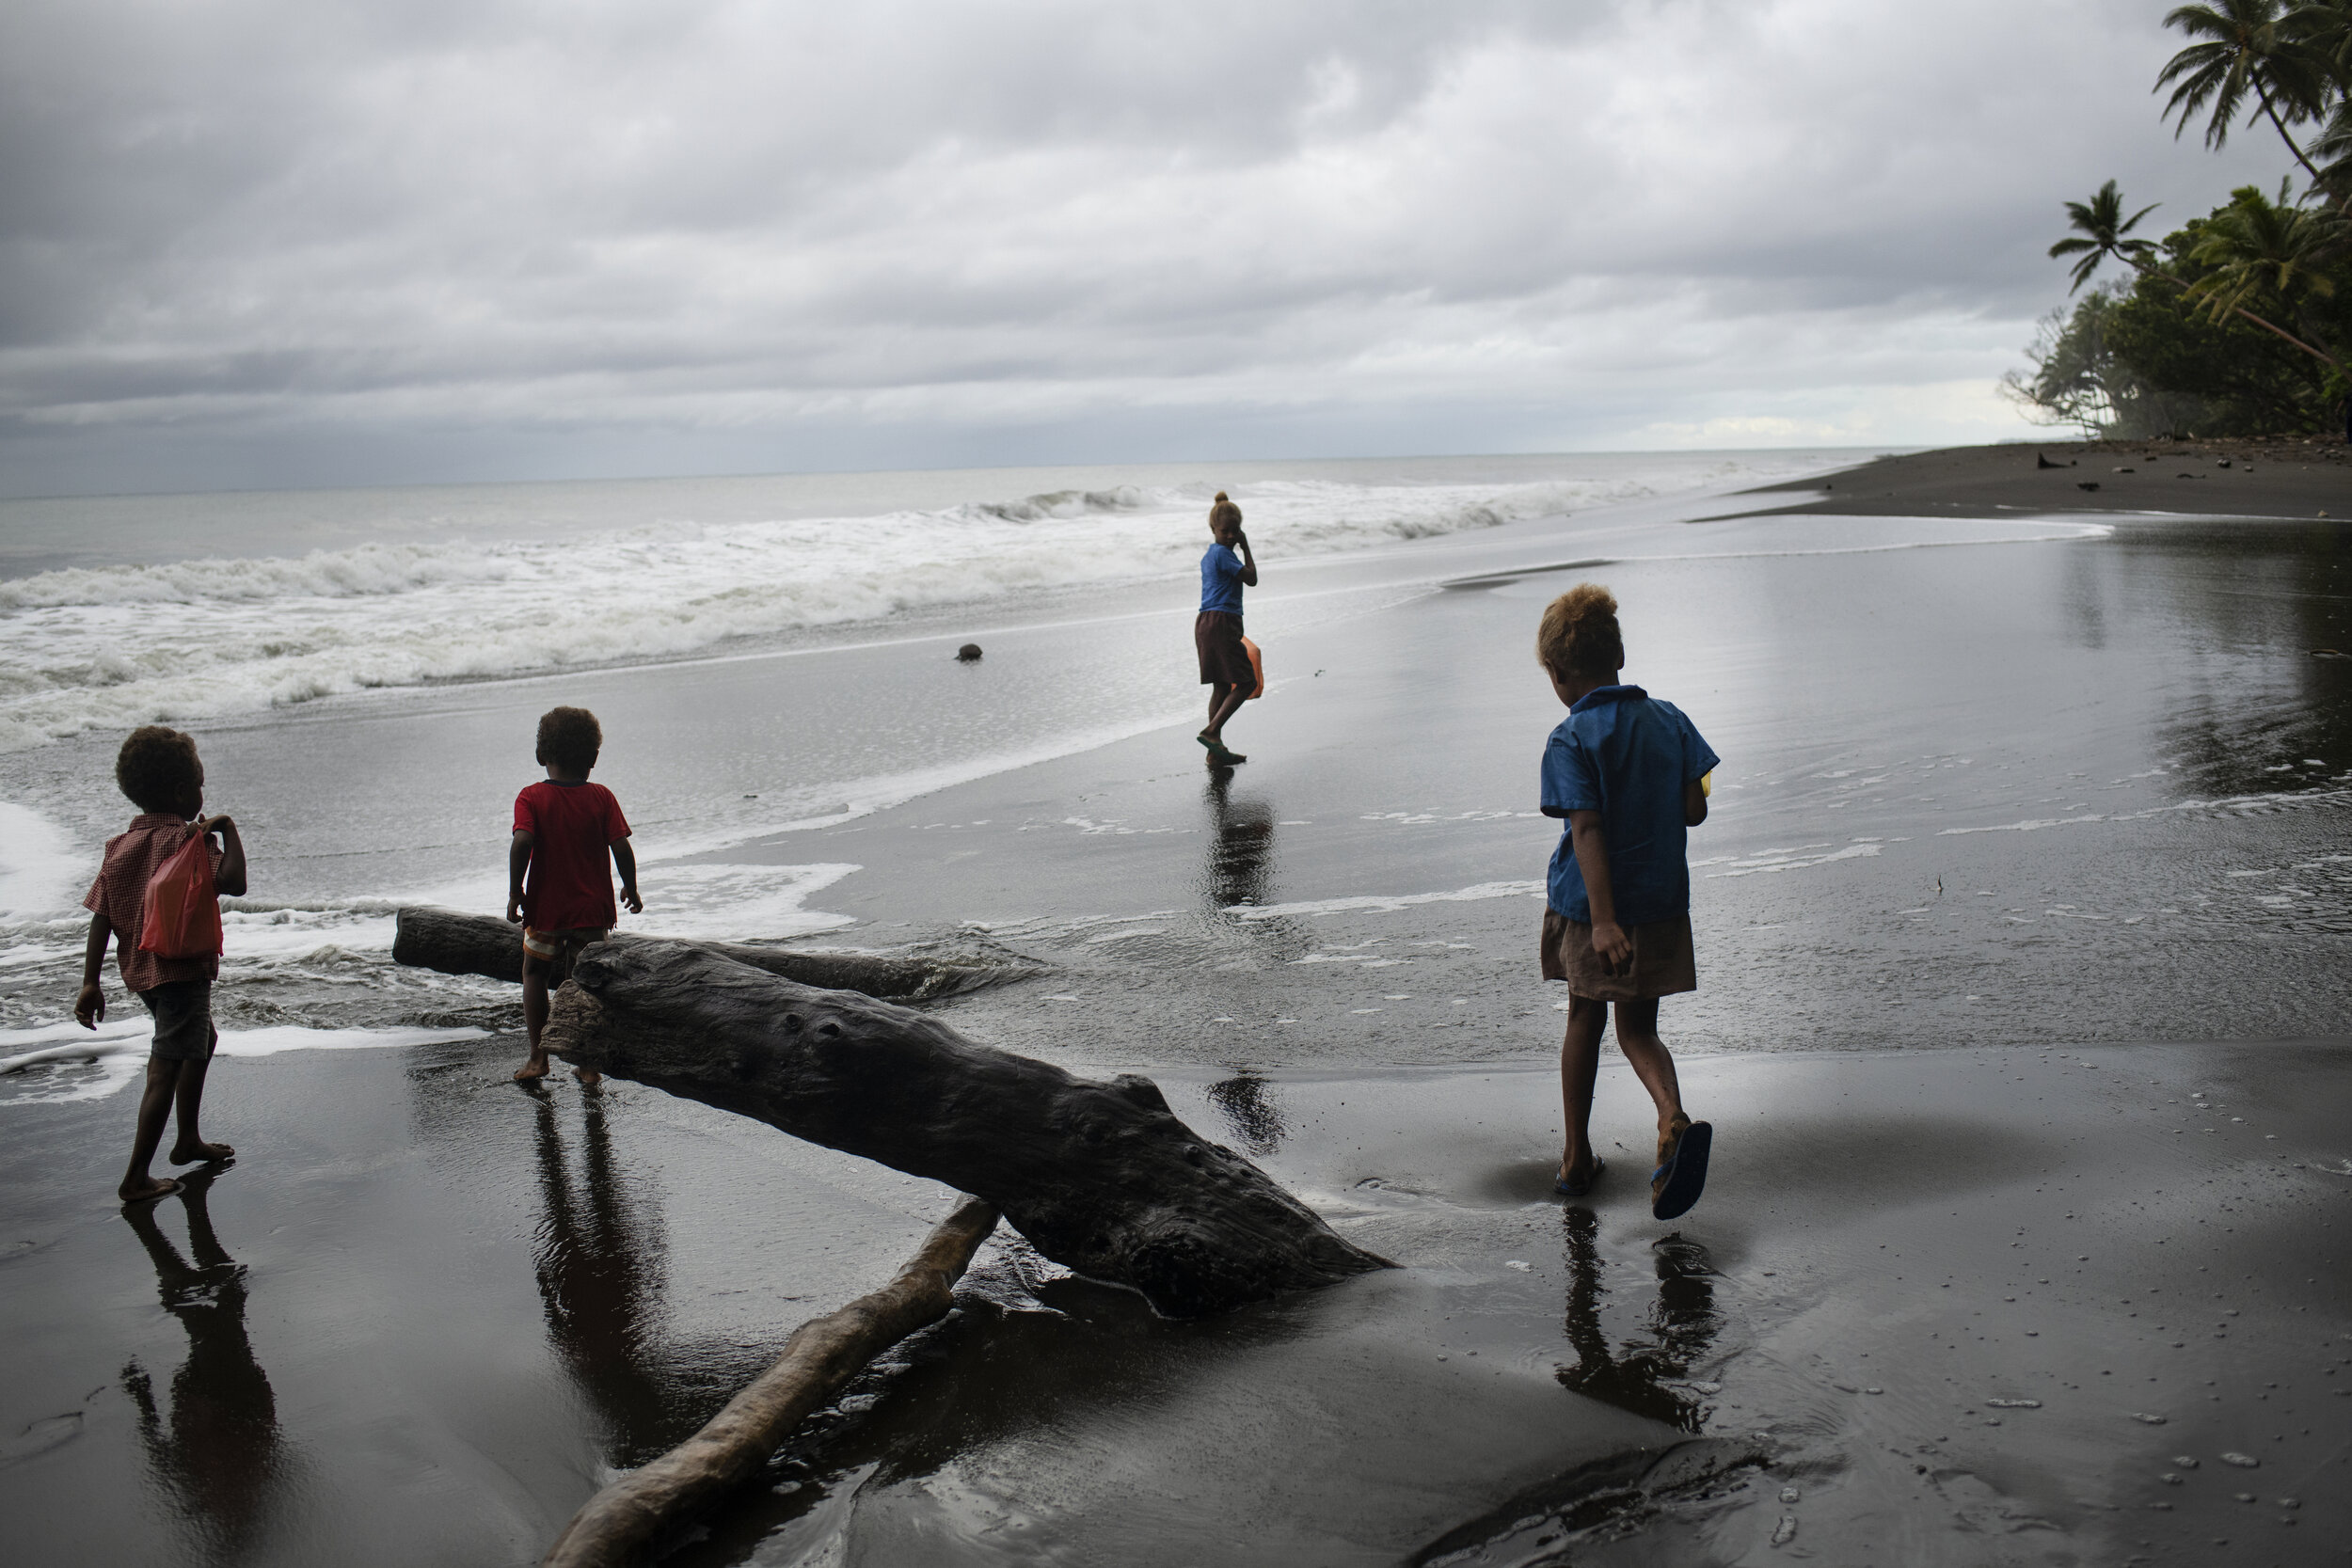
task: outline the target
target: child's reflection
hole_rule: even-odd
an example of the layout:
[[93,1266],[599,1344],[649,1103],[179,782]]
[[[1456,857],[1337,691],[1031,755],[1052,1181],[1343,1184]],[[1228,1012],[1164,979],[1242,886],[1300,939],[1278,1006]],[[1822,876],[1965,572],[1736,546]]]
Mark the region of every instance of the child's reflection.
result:
[[175,1513],[201,1543],[203,1560],[225,1563],[247,1557],[265,1522],[290,1457],[278,1431],[272,1386],[254,1357],[245,1324],[246,1270],[228,1256],[210,1221],[206,1196],[218,1172],[208,1168],[181,1178],[192,1265],[163,1233],[157,1215],[167,1203],[132,1205],[122,1212],[155,1266],[162,1303],[188,1335],[188,1354],[169,1382],[169,1417],[161,1414],[149,1372],[135,1359],[124,1368],[120,1384],[138,1410],[138,1425],[151,1473]]
[[576,1184],[569,1169],[553,1096],[537,1094],[536,1155],[545,1208],[533,1261],[550,1337],[582,1390],[608,1422],[616,1464],[638,1464],[669,1447],[661,1386],[654,1367],[663,1280],[661,1242],[642,1232],[617,1173],[602,1100],[583,1095],[580,1175]]
[[1247,1153],[1258,1157],[1275,1152],[1287,1130],[1281,1107],[1272,1099],[1268,1081],[1248,1067],[1234,1068],[1232,1076],[1211,1085],[1204,1093],[1223,1115],[1238,1145]]
[[1613,1350],[1601,1325],[1602,1298],[1609,1293],[1597,1243],[1598,1222],[1589,1209],[1572,1206],[1563,1211],[1569,1285],[1565,1323],[1566,1336],[1580,1359],[1556,1374],[1565,1387],[1694,1433],[1701,1431],[1705,1413],[1701,1401],[1677,1384],[1708,1355],[1722,1323],[1713,1302],[1710,1267],[1703,1247],[1674,1235],[1653,1245],[1658,1293],[1648,1318],[1648,1336],[1628,1338]]
[[[1202,884],[1209,915],[1231,930],[1246,931],[1255,940],[1287,942],[1293,939],[1288,921],[1246,920],[1223,912],[1241,904],[1263,904],[1271,892],[1276,828],[1270,805],[1254,799],[1232,800],[1231,769],[1212,770],[1204,794],[1214,818]],[[1232,1076],[1208,1087],[1207,1096],[1224,1116],[1239,1147],[1249,1155],[1266,1155],[1278,1147],[1286,1131],[1283,1116],[1271,1097],[1268,1082],[1246,1066],[1234,1066]]]
[[1230,769],[1211,773],[1205,793],[1214,819],[1214,830],[1202,885],[1213,914],[1244,903],[1263,903],[1271,885],[1275,843],[1275,822],[1270,806],[1257,799],[1232,800]]

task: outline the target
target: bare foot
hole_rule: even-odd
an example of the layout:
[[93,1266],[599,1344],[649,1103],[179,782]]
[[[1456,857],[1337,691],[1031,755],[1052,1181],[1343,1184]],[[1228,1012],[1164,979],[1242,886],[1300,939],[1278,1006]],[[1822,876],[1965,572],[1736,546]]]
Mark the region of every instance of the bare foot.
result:
[[232,1158],[235,1152],[232,1147],[223,1143],[208,1143],[199,1141],[192,1144],[183,1143],[175,1147],[169,1156],[170,1163],[182,1164],[201,1162],[220,1162]]
[[585,1086],[595,1086],[602,1084],[603,1078],[601,1073],[594,1069],[583,1068],[575,1068],[572,1074]]
[[149,1177],[136,1183],[126,1181],[119,1190],[119,1197],[126,1204],[152,1201],[168,1196],[181,1190],[182,1183],[176,1180]]
[[544,1056],[533,1056],[512,1075],[516,1082],[531,1082],[545,1078],[549,1073],[549,1066]]

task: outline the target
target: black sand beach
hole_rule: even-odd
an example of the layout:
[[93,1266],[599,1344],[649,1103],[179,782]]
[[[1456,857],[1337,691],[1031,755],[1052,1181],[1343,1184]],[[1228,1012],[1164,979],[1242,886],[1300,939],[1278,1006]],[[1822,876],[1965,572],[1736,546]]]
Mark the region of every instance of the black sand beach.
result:
[[[2042,471],[2028,448],[1902,458],[1843,475],[1801,515],[1710,521],[1779,497],[1720,496],[1267,570],[1248,610],[1274,688],[1228,735],[1252,760],[1227,779],[1204,773],[1187,725],[1129,724],[1126,691],[1161,681],[1191,706],[1184,594],[1157,584],[987,628],[983,663],[958,670],[948,621],[787,657],[452,689],[431,705],[207,731],[207,759],[254,793],[294,731],[304,776],[247,816],[294,809],[330,779],[364,820],[409,804],[460,844],[482,759],[549,700],[587,702],[619,737],[600,779],[650,806],[666,769],[771,788],[757,768],[661,744],[664,728],[723,722],[758,751],[854,743],[858,723],[987,722],[995,682],[1130,726],[1102,745],[668,868],[838,865],[813,906],[856,917],[826,942],[1001,946],[1047,965],[1041,977],[937,1005],[966,1034],[1089,1071],[1146,1071],[1191,1124],[1246,1152],[1399,1271],[1194,1324],[1045,1266],[1000,1231],[945,1324],[900,1348],[671,1561],[738,1562],[2252,1562],[2343,1561],[2352,1532],[2351,1139],[2352,874],[2352,523],[2275,458],[2194,486],[2198,510],[2073,482],[2092,461]],[[330,1003],[355,1022],[483,1022],[491,1039],[221,1063],[207,1115],[240,1162],[134,1223],[109,1201],[127,1101],[0,1105],[0,1317],[17,1355],[0,1406],[0,1497],[21,1562],[530,1562],[596,1485],[691,1432],[805,1319],[886,1278],[950,1195],[640,1086],[516,1088],[514,1003],[493,985],[405,993],[374,980]],[[1692,852],[1701,990],[1664,1010],[1692,1107],[1720,1127],[1708,1196],[1674,1227],[1647,1218],[1645,1102],[1612,1051],[1595,1129],[1612,1171],[1588,1204],[1556,1200],[1558,993],[1534,977],[1537,882],[1557,828],[1534,815],[1535,754],[1558,713],[1530,652],[1542,601],[1588,576],[1624,601],[1632,678],[1678,702],[1726,760]],[[283,996],[224,987],[224,1022],[266,1022]],[[1995,532],[2026,506],[2112,529]]]
[[2343,516],[2352,504],[2352,444],[2324,437],[2224,438],[2180,441],[2065,440],[1940,450],[1889,456],[1827,480],[1827,487],[1810,479],[1759,488],[1754,496],[1781,491],[1808,491],[1807,499],[1782,510],[1832,515],[1992,515],[2020,510],[2072,512],[2145,511],[2257,517]]

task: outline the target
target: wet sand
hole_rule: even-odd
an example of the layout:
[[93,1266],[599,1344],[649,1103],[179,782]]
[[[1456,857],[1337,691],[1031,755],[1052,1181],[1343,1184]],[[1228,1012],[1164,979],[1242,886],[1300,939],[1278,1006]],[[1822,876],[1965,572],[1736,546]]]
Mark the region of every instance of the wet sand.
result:
[[[1200,1324],[1157,1322],[1135,1300],[1047,1269],[1000,1231],[949,1321],[891,1358],[673,1561],[751,1562],[1980,1562],[2342,1561],[2352,1436],[2347,1014],[2352,995],[2352,664],[2311,655],[2347,643],[2344,525],[2111,516],[2112,537],[1924,548],[1911,525],[1772,519],[1693,525],[1710,553],[1631,553],[1602,527],[1502,531],[1450,553],[1438,581],[1365,562],[1269,576],[1250,612],[1277,686],[1231,733],[1254,760],[1224,780],[1204,773],[1184,727],[1158,728],[724,856],[726,864],[846,865],[818,902],[858,920],[826,940],[878,946],[919,939],[1009,946],[1050,973],[938,1008],[974,1037],[1091,1069],[1151,1072],[1186,1119],[1255,1158],[1400,1271]],[[516,1088],[512,1033],[485,1041],[221,1062],[207,1123],[246,1153],[205,1187],[133,1223],[110,1203],[130,1101],[0,1105],[0,1326],[15,1352],[0,1402],[0,1497],[21,1561],[528,1563],[599,1481],[691,1432],[806,1318],[881,1282],[948,1204],[948,1194],[637,1086]],[[1722,1129],[1708,1199],[1674,1228],[1646,1217],[1646,1107],[1619,1059],[1605,1058],[1596,1133],[1613,1170],[1589,1204],[1555,1200],[1557,1012],[1531,952],[1553,826],[1533,816],[1534,757],[1557,714],[1528,653],[1540,602],[1587,574],[1625,599],[1633,676],[1684,705],[1728,760],[1692,854],[1702,990],[1666,1008],[1692,1104]],[[1083,703],[1087,647],[1148,648],[1150,620],[1000,628],[977,670],[942,674],[920,644],[813,654],[813,695],[1068,678]],[[581,683],[600,713],[789,732],[795,683],[754,664]],[[319,774],[392,793],[425,719],[306,721]],[[460,690],[434,735],[485,734],[545,693]],[[374,990],[347,1004],[363,1022],[434,1022],[452,998]],[[466,1021],[513,1026],[505,993],[483,987]],[[263,1019],[268,989],[223,999]]]
[[[1135,1299],[1045,1269],[1006,1232],[984,1252],[958,1313],[872,1374],[676,1561],[1762,1561],[1773,1538],[1834,1562],[2330,1561],[2352,1528],[2352,1323],[2344,1290],[2352,1186],[2340,1115],[2352,1077],[2340,1043],[1701,1057],[1685,1065],[1691,1098],[1723,1127],[1709,1199],[1677,1228],[1648,1221],[1640,1180],[1638,1088],[1612,1063],[1599,1113],[1613,1168],[1588,1205],[1548,1197],[1556,1082],[1543,1067],[1160,1075],[1180,1115],[1237,1143],[1401,1271],[1197,1324],[1157,1321]],[[793,1323],[880,1282],[949,1196],[629,1085],[592,1101],[565,1082],[531,1100],[490,1081],[477,1050],[443,1047],[222,1070],[223,1132],[270,1146],[183,1198],[125,1217],[98,1198],[113,1163],[114,1108],[81,1105],[10,1149],[9,1443],[0,1475],[16,1561],[528,1562],[599,1480],[675,1441],[777,1351]]]

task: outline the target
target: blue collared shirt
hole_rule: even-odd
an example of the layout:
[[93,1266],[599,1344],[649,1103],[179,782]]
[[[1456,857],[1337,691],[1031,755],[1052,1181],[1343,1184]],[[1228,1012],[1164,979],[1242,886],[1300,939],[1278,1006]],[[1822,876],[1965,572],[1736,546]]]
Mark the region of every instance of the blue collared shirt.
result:
[[[1617,920],[1624,927],[1675,918],[1690,910],[1684,787],[1717,767],[1720,759],[1680,710],[1633,685],[1598,688],[1577,702],[1548,739],[1541,771],[1541,806],[1547,815],[1562,816],[1578,810],[1600,811]],[[1591,909],[1569,832],[1564,831],[1550,862],[1548,879],[1549,908],[1571,921],[1591,924]]]
[[1202,611],[1220,611],[1240,616],[1243,611],[1244,566],[1236,552],[1223,543],[1212,543],[1201,561],[1201,596],[1199,609]]

